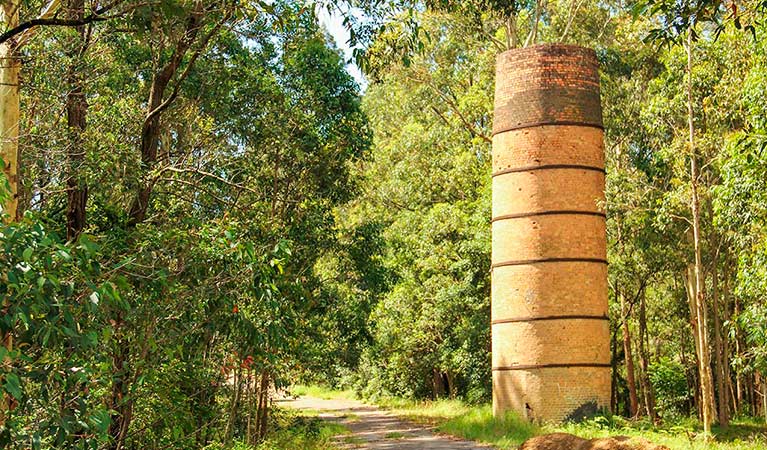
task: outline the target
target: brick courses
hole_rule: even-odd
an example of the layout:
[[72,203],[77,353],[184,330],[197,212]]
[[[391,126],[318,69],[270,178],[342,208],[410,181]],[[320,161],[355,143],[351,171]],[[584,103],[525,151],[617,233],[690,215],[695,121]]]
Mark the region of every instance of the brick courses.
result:
[[535,421],[562,421],[610,404],[609,327],[607,319],[607,278],[604,203],[604,151],[597,57],[593,50],[567,45],[543,45],[503,52],[498,58],[497,67],[493,152],[492,295],[493,404],[496,414],[512,409]]

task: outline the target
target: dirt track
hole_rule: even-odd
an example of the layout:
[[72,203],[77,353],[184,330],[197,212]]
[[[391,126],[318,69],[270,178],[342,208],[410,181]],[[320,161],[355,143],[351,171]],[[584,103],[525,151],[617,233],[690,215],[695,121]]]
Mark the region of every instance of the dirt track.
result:
[[407,422],[381,409],[353,400],[327,400],[303,397],[295,400],[288,399],[279,401],[280,406],[303,410],[313,410],[320,411],[319,416],[325,420],[342,424],[351,431],[350,435],[337,437],[338,446],[345,449],[406,450],[487,450],[491,447],[467,441],[459,440],[443,435],[436,434],[432,428]]

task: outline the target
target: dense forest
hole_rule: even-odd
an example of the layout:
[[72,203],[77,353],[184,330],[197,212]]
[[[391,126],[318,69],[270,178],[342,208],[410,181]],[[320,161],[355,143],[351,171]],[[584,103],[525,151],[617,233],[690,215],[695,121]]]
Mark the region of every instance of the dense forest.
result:
[[[506,49],[560,41],[597,49],[605,123],[613,414],[660,423],[697,416],[705,428],[746,417],[767,417],[767,48],[762,0],[471,0],[328,2],[207,0],[3,0],[0,36],[0,131],[3,161],[0,287],[2,306],[0,361],[0,448],[227,448],[234,442],[255,447],[267,438],[279,413],[272,401],[277,391],[297,382],[316,382],[353,389],[364,397],[455,398],[478,405],[490,401],[490,167],[495,56]],[[317,19],[322,11],[343,19],[351,41],[337,43]],[[350,46],[367,80],[362,89],[350,74],[340,46]]]

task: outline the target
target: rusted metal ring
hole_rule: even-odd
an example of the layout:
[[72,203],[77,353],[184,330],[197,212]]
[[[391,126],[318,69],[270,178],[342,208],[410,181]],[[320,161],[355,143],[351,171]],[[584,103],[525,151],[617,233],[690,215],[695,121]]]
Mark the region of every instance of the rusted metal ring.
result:
[[526,166],[506,169],[493,173],[491,177],[494,177],[506,174],[540,170],[559,169],[575,169],[593,171],[599,172],[606,175],[606,170],[602,167],[584,165],[570,164],[550,164],[548,165],[542,165]]
[[609,363],[555,363],[551,364],[520,365],[510,366],[500,366],[491,368],[494,371],[504,371],[525,370],[529,370],[551,368],[571,368],[575,367],[594,368],[610,368],[613,366]]
[[550,316],[528,317],[527,318],[521,317],[505,319],[500,319],[491,321],[491,325],[511,323],[523,323],[539,321],[562,320],[592,320],[609,321],[608,316],[584,315],[560,315],[558,316]]
[[508,266],[524,265],[541,263],[560,262],[582,262],[599,263],[607,265],[608,263],[606,259],[596,258],[540,258],[542,259],[518,260],[506,261],[492,264],[491,269]]
[[497,131],[492,131],[492,136],[507,132],[521,129],[538,127],[543,126],[579,126],[595,128],[602,130],[604,130],[604,125],[592,122],[566,121],[542,121],[538,122],[533,122],[516,125],[503,128]]
[[551,215],[581,215],[596,216],[606,218],[606,214],[602,212],[592,211],[564,210],[553,210],[549,211],[544,211],[524,213],[503,215],[492,218],[490,223],[498,221],[511,219]]

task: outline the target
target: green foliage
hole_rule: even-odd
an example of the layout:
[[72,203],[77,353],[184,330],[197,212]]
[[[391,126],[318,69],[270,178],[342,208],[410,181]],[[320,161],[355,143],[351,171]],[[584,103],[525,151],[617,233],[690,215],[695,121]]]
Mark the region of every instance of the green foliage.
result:
[[440,431],[472,440],[491,443],[502,448],[515,448],[528,439],[541,432],[539,428],[526,420],[511,412],[505,414],[500,417],[494,417],[490,404],[474,408],[466,413],[447,421],[439,427]]
[[681,415],[686,411],[688,402],[690,402],[692,395],[688,386],[684,366],[677,362],[666,359],[662,359],[650,367],[650,380],[657,397],[658,404],[658,408],[663,411],[665,416],[670,418]]
[[[217,440],[226,446],[237,440],[253,447],[263,436],[254,424],[274,426],[257,394],[277,387],[308,366],[320,366],[329,348],[339,353],[358,345],[360,338],[326,344],[325,334],[337,334],[345,315],[325,318],[322,311],[335,309],[338,301],[314,271],[317,260],[361,252],[336,233],[334,210],[358,191],[352,164],[364,156],[371,139],[356,86],[339,54],[321,31],[313,11],[293,2],[262,4],[267,14],[223,2],[198,12],[199,1],[139,5],[127,14],[93,27],[89,47],[73,54],[74,34],[69,28],[40,28],[41,39],[30,42],[29,53],[44,51],[46,58],[30,57],[21,102],[30,124],[21,143],[23,206],[30,211],[24,222],[1,229],[0,294],[6,303],[0,330],[15,341],[0,374],[0,385],[15,403],[1,438],[17,448],[201,448]],[[146,108],[160,67],[173,61],[196,19],[202,25],[193,32],[211,34],[207,47],[194,40],[165,94],[169,109],[162,111],[157,142],[158,159],[150,164],[140,150],[146,123]],[[68,69],[80,71],[87,100],[87,130],[80,136],[84,154],[81,162],[71,162],[72,130],[60,122],[71,86]],[[88,189],[86,232],[75,242],[63,242],[68,179],[74,171]],[[146,219],[133,223],[130,211],[142,185],[151,188]],[[320,435],[312,435],[294,445],[299,449]],[[279,430],[270,448],[282,445]]]
[[483,138],[489,126],[491,84],[488,79],[475,76],[492,73],[492,61],[481,42],[461,40],[458,28],[440,28],[443,23],[438,17],[427,17],[422,26],[432,32],[445,34],[428,47],[438,64],[417,56],[408,66],[396,65],[390,68],[385,80],[368,88],[364,105],[375,133],[373,153],[369,162],[359,166],[366,188],[365,193],[341,211],[341,218],[349,230],[380,229],[381,242],[372,249],[378,265],[362,267],[378,279],[383,275],[386,282],[373,285],[376,302],[370,311],[369,328],[373,344],[364,351],[354,387],[365,395],[390,394],[412,396],[472,395],[476,399],[487,398],[489,373],[487,352],[489,301],[489,283],[486,268],[489,263],[489,187],[485,176],[489,165],[487,140]]
[[235,441],[230,444],[214,443],[208,445],[202,450],[329,450],[337,448],[332,438],[349,432],[341,425],[327,422],[315,417],[310,417],[283,410],[278,410],[273,429],[266,440],[254,446],[245,443],[241,441]]
[[328,422],[316,417],[308,417],[283,411],[279,417],[274,431],[266,441],[254,448],[258,450],[328,450],[336,448],[332,438],[349,432],[342,425]]
[[100,247],[83,234],[78,243],[66,244],[29,216],[22,223],[1,227],[0,236],[2,247],[0,270],[3,274],[0,292],[5,304],[0,330],[4,336],[12,336],[12,346],[0,347],[0,357],[5,363],[0,374],[4,393],[13,399],[15,417],[6,423],[1,437],[4,447],[13,442],[23,442],[31,448],[96,448],[99,442],[105,442],[111,416],[99,399],[105,388],[104,358],[98,350],[109,339],[111,328],[98,314],[103,308],[119,306],[122,300],[115,282],[103,280]]

